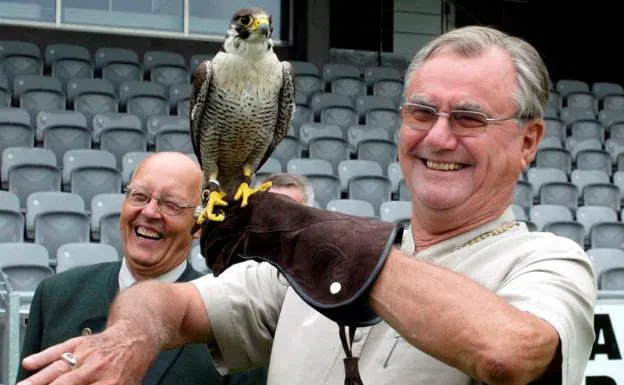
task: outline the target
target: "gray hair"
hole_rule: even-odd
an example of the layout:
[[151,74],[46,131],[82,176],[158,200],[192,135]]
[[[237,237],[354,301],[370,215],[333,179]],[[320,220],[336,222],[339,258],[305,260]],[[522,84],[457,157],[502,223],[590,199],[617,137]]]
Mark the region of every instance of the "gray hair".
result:
[[313,187],[306,176],[296,174],[286,173],[273,173],[262,181],[265,182],[270,181],[274,187],[294,187],[299,189],[304,194],[304,204],[307,206],[314,206],[314,191]]
[[427,44],[415,55],[406,72],[404,92],[406,98],[407,88],[412,75],[425,61],[444,49],[448,49],[455,54],[465,57],[475,57],[480,55],[486,48],[494,46],[502,49],[509,54],[516,72],[516,80],[517,88],[513,97],[517,114],[520,120],[524,121],[533,119],[542,118],[550,96],[550,78],[545,64],[536,49],[527,42],[519,38],[514,37],[492,28],[480,26],[467,26],[450,31],[438,37]]

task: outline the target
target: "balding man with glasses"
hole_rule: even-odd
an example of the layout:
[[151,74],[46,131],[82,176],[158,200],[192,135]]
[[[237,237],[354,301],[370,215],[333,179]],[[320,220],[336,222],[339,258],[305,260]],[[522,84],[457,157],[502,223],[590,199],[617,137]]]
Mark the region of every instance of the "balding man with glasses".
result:
[[[194,209],[199,204],[201,173],[198,164],[185,154],[172,152],[159,152],[145,159],[137,168],[127,188],[120,216],[120,226],[124,255],[120,262],[103,263],[73,268],[43,281],[36,290],[32,303],[22,350],[23,357],[74,337],[99,333],[105,328],[110,306],[116,295],[139,281],[152,280],[166,283],[187,282],[201,276],[187,261],[193,239],[190,230],[194,222]],[[206,344],[190,344],[160,354],[143,377],[142,384],[148,385],[185,384],[212,384],[262,385],[266,382],[264,369],[222,377],[214,368]],[[21,367],[18,376],[18,381],[30,374]],[[70,354],[66,359],[72,363],[73,358]]]

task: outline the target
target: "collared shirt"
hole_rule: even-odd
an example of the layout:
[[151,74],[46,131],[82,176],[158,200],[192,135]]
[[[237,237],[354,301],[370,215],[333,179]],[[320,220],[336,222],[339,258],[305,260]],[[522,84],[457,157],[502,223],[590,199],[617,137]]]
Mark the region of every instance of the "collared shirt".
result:
[[[119,281],[119,290],[120,292],[126,289],[136,283],[138,281],[136,279],[128,267],[126,257],[123,257],[122,264],[120,270],[118,279]],[[172,283],[177,281],[186,269],[187,265],[187,261],[183,259],[183,262],[168,272],[158,277],[154,278],[159,281],[165,283]]]
[[[499,233],[498,231],[515,218],[509,208],[502,216],[491,222],[414,254],[414,243],[410,229],[405,230],[402,251],[409,255],[467,276],[515,306],[546,320],[558,331],[561,340],[563,385],[575,385],[581,382],[594,339],[593,310],[597,295],[595,278],[588,258],[582,248],[571,240],[548,233],[529,232],[523,223]],[[231,267],[218,277],[203,277],[194,281],[205,303],[217,344],[211,355],[216,366],[223,374],[232,369],[240,369],[269,363],[268,385],[305,384],[339,385],[344,382],[343,350],[338,335],[337,325],[310,307],[279,279],[276,269],[269,264],[249,261]],[[365,384],[478,384],[475,380],[412,346],[384,321],[371,327],[359,328],[354,338],[353,353],[359,357],[360,373]],[[492,231],[496,234],[471,243],[476,238]]]

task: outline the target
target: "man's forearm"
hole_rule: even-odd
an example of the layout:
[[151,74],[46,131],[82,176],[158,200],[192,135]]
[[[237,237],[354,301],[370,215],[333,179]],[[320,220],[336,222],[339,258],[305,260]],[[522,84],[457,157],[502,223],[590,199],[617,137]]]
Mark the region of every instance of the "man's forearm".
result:
[[[108,320],[108,327],[126,327],[129,333],[141,335],[147,347],[158,347],[159,350],[177,347],[194,342],[210,342],[212,339],[208,320],[202,303],[197,301],[198,295],[188,296],[188,291],[197,294],[196,290],[190,283],[178,284],[164,284],[151,281],[147,281],[135,285],[119,295],[114,302],[111,308]],[[199,309],[193,307],[199,305]]]
[[521,311],[468,278],[434,265],[409,257],[397,250],[393,250],[371,292],[370,301],[374,310],[412,345],[440,360],[482,381],[489,383],[525,383],[541,375],[554,355],[558,340],[558,335],[555,329],[544,321],[526,312]]

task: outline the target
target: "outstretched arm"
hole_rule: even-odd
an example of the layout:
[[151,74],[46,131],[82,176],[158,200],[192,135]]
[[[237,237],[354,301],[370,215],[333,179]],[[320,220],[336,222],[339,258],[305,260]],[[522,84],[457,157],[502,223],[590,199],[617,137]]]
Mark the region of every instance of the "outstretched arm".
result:
[[[101,333],[86,337],[77,337],[25,358],[22,363],[27,370],[35,371],[41,369],[38,373],[30,377],[20,384],[42,385],[51,383],[68,385],[89,383],[108,380],[112,383],[133,385],[140,384],[145,373],[151,363],[162,349],[177,347],[192,342],[204,342],[210,344],[214,341],[203,301],[195,286],[189,283],[165,284],[147,281],[136,285],[120,294],[111,308],[107,329]],[[73,369],[59,357],[65,352],[72,352],[76,356],[77,366]]]

